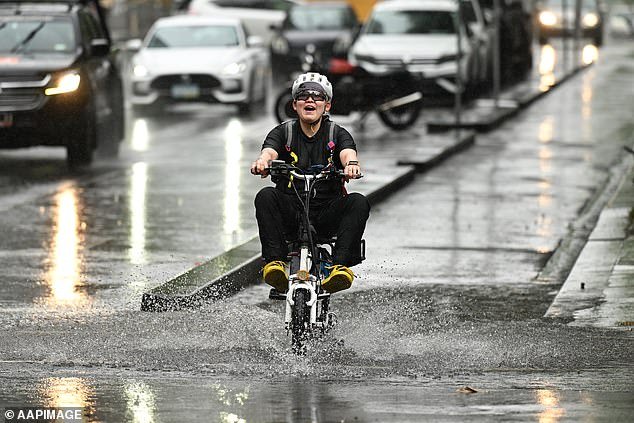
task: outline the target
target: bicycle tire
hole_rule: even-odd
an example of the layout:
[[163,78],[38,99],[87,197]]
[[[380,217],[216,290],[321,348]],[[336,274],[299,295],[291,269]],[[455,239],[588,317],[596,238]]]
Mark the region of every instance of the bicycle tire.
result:
[[299,355],[305,354],[306,350],[306,343],[309,337],[310,323],[310,309],[306,304],[309,298],[309,293],[304,289],[296,289],[293,296],[294,304],[292,310],[291,328],[292,344],[292,348],[295,353]]

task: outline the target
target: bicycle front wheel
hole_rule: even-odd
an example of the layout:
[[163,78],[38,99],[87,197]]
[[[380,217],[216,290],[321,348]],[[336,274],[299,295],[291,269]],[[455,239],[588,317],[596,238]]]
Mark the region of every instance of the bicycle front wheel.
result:
[[291,330],[292,340],[292,349],[296,354],[301,355],[305,354],[306,350],[306,344],[309,336],[310,326],[310,308],[306,305],[311,295],[304,289],[296,289],[293,297],[294,303],[292,310],[292,326]]

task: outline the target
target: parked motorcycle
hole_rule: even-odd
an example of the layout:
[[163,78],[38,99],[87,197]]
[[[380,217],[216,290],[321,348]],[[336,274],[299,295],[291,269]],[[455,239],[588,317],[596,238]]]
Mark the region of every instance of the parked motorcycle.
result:
[[[416,76],[405,70],[396,70],[388,74],[378,76],[369,73],[360,67],[354,66],[345,59],[337,57],[331,58],[324,67],[320,62],[318,53],[311,51],[305,51],[302,61],[302,72],[317,72],[326,75],[333,86],[334,97],[330,111],[331,115],[349,115],[354,112],[360,112],[362,121],[371,113],[376,112],[380,120],[387,126],[395,130],[403,130],[409,128],[418,120],[422,107],[422,94],[416,89],[420,84]],[[291,92],[292,80],[288,85],[280,92],[276,98],[274,109],[277,120],[281,122],[298,117],[293,107]]]

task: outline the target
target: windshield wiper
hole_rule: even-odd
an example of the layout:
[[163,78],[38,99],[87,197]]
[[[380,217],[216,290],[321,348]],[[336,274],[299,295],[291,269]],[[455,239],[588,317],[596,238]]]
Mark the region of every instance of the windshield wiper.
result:
[[24,48],[44,26],[45,22],[41,21],[26,37],[15,45],[10,51],[10,53],[15,53]]

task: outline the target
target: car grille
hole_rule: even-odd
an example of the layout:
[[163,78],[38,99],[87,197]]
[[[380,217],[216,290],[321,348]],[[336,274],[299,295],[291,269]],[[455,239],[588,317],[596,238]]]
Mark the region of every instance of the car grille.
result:
[[163,90],[171,88],[174,84],[196,84],[202,89],[207,89],[219,87],[221,86],[221,82],[216,78],[210,75],[202,74],[190,74],[182,75],[179,74],[175,75],[166,75],[160,76],[153,80],[151,84],[152,89]]
[[15,110],[23,110],[35,108],[39,103],[41,96],[36,94],[33,95],[23,94],[14,95],[10,94],[4,94],[4,92],[0,94],[0,110],[6,111]]
[[379,59],[375,58],[370,61],[378,65],[382,65],[390,67],[400,67],[412,65],[422,65],[435,64],[439,62],[436,59],[420,58],[412,58],[407,60],[399,58],[395,59]]
[[20,111],[36,109],[44,102],[43,88],[47,85],[50,80],[50,75],[46,74],[44,75],[4,75],[0,76],[0,111]]

